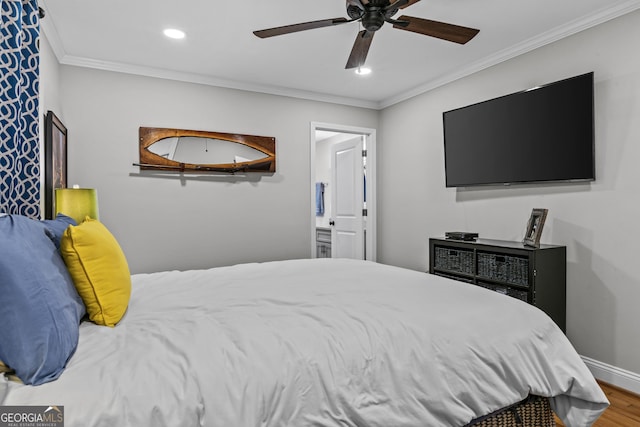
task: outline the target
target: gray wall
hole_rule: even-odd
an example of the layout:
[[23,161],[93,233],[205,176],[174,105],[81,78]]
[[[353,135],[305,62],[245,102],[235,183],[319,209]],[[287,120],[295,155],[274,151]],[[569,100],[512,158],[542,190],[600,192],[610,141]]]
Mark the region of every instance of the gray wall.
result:
[[[69,66],[61,66],[61,118],[70,130],[69,147],[69,183],[98,189],[101,219],[117,238],[126,254],[133,273],[170,269],[204,268],[246,262],[310,257],[310,234],[310,123],[314,121],[376,128],[378,121],[378,111],[310,101]],[[142,173],[131,163],[138,162],[138,129],[140,125],[272,136],[276,138],[277,170],[273,175],[222,176],[216,175],[200,176],[172,174]]]
[[[635,268],[638,262],[640,233],[637,223],[640,213],[640,56],[631,40],[640,40],[640,12],[635,12],[383,110],[381,117],[378,178],[379,200],[378,259],[383,262],[426,271],[428,263],[428,236],[443,236],[445,231],[474,231],[487,238],[521,240],[532,208],[549,208],[549,213],[542,237],[543,242],[567,245],[568,251],[567,334],[580,354],[640,374],[640,341],[637,328],[640,323],[640,271]],[[589,184],[565,185],[532,185],[470,189],[445,189],[441,112],[590,71],[595,71],[596,151],[596,181]]]
[[48,110],[54,111],[56,114],[60,111],[59,96],[60,66],[56,58],[46,37],[41,36],[40,41],[40,77],[39,83],[40,91],[39,104],[40,112],[39,116],[40,118],[39,125],[41,130],[40,135],[40,157],[41,195],[41,216],[44,217],[45,207],[45,200],[44,196],[45,186],[45,152],[44,148],[45,144],[45,116]]

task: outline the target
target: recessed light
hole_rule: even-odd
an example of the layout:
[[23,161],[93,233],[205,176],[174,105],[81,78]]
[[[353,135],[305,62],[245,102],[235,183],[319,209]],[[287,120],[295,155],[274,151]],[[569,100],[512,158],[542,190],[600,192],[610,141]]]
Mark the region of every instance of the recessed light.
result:
[[359,75],[367,75],[371,73],[372,71],[370,68],[366,67],[358,67],[357,69],[356,67],[355,73]]
[[185,38],[185,34],[183,31],[176,29],[170,28],[163,30],[164,35],[170,38],[175,39],[181,39]]

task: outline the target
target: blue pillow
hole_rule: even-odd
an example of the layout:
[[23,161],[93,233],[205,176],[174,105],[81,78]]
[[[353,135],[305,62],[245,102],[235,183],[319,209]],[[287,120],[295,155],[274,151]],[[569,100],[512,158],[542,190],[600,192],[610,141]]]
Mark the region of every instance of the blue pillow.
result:
[[61,238],[64,232],[69,225],[77,226],[77,222],[72,218],[63,214],[59,213],[55,219],[49,220],[44,220],[40,221],[46,228],[50,237],[54,242],[54,243],[58,249],[60,245]]
[[42,222],[17,215],[0,216],[0,293],[2,300],[0,307],[0,360],[14,370],[19,378],[26,384],[38,385],[56,379],[62,372],[77,346],[80,320],[85,313],[85,309],[58,250]]

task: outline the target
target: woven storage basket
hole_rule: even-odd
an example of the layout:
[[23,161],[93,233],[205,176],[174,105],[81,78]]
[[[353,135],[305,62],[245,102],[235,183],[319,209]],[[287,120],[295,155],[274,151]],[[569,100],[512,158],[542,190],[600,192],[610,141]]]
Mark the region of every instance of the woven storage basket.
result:
[[465,427],[556,427],[555,422],[548,398],[539,396],[530,396],[522,402],[480,418],[473,421]]
[[521,257],[478,252],[477,256],[478,270],[478,275],[487,278],[520,285],[529,286],[528,279],[528,273],[529,263],[528,258]]
[[460,249],[454,249],[442,247],[435,247],[435,268],[445,270],[470,274],[474,274],[474,255],[473,251]]

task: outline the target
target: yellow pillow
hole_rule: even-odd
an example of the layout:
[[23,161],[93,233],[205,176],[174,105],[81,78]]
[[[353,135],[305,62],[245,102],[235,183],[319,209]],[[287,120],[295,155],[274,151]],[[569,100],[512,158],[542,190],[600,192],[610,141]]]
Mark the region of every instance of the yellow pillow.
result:
[[131,291],[131,281],[129,268],[124,253],[116,240],[106,227],[97,220],[88,218],[78,226],[69,226],[62,236],[60,249],[75,286],[85,305],[89,316],[92,321],[98,324],[112,327],[120,321],[127,308]]
[[3,362],[0,359],[0,377],[4,374],[7,379],[13,382],[15,382],[23,384],[22,380],[15,375],[15,371],[9,367]]
[[9,373],[14,371],[10,368],[0,360],[0,374],[5,373]]

